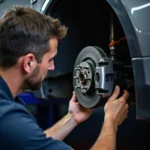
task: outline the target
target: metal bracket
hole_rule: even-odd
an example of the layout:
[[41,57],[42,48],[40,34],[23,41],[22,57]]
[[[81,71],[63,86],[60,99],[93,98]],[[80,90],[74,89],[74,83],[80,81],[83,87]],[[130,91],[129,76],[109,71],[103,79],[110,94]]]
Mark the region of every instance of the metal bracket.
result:
[[95,84],[95,89],[98,91],[96,91],[98,95],[101,95],[102,97],[106,97],[111,95],[113,87],[114,82],[113,73],[113,64],[111,60],[112,59],[107,58],[103,58],[97,63],[96,67],[95,78],[94,76]]

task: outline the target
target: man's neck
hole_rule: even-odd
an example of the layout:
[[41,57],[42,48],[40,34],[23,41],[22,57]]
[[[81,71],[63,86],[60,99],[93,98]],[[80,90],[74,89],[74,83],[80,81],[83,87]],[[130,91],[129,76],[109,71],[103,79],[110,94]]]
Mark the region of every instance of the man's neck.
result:
[[22,89],[21,91],[20,87],[22,83],[22,80],[20,76],[20,74],[17,70],[13,69],[8,69],[10,70],[7,70],[3,71],[5,70],[0,70],[0,75],[4,80],[7,84],[12,94],[13,98],[15,98],[18,94],[22,92]]

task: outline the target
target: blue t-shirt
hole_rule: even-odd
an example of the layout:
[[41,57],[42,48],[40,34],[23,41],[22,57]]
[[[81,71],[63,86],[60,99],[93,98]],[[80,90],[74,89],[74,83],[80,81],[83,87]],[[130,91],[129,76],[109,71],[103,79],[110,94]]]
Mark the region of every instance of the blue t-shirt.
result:
[[14,100],[10,91],[5,81],[0,77],[0,150],[71,150],[72,148],[61,141],[50,138],[52,137],[47,138],[43,131],[38,125],[35,118],[33,116],[24,106],[23,104],[17,102],[15,102],[19,100],[18,96],[16,101]]

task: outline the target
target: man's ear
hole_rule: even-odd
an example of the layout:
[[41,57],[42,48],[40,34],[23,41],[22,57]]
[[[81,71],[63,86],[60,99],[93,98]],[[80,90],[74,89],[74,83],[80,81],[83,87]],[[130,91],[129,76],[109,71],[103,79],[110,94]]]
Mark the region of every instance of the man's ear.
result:
[[35,54],[30,53],[26,54],[23,58],[23,65],[22,63],[23,67],[23,70],[28,74],[32,73],[32,71],[36,68],[37,64],[37,61],[34,55]]

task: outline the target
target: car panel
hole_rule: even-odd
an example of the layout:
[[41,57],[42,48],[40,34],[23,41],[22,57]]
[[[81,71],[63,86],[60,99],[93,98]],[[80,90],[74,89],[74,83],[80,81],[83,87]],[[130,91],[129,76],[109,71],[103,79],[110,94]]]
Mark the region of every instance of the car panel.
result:
[[117,1],[111,0],[107,0],[116,13],[121,23],[125,33],[128,40],[128,44],[130,49],[130,53],[132,58],[137,57],[141,57],[150,56],[150,50],[149,52],[150,42],[149,43],[150,35],[150,16],[149,18],[150,10],[150,1],[148,0],[125,0]]

